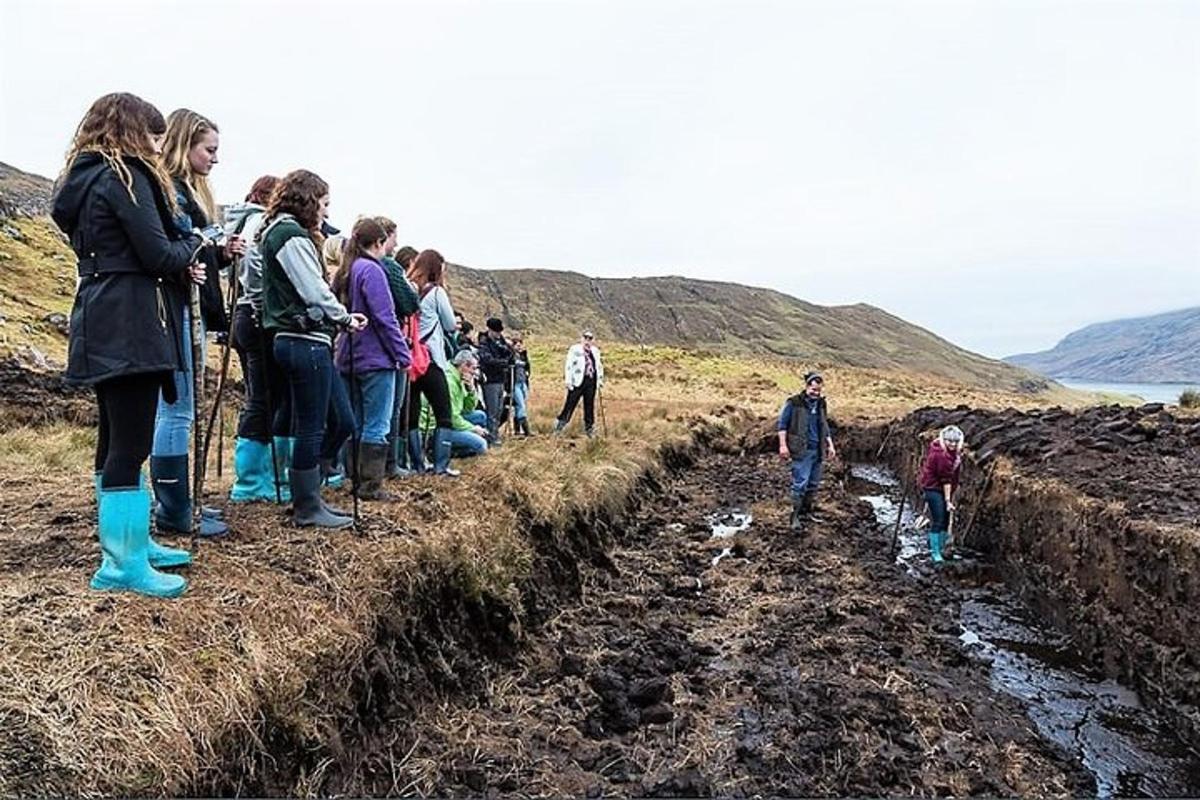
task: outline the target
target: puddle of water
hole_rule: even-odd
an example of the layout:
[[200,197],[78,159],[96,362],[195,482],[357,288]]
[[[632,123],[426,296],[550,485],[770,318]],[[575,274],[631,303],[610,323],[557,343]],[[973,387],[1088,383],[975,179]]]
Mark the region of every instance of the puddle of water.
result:
[[[753,521],[753,515],[741,509],[735,508],[716,512],[706,517],[710,526],[712,539],[729,539],[748,529]],[[715,567],[724,559],[736,555],[738,545],[730,545],[724,547],[711,561],[711,565]]]
[[714,513],[706,517],[711,529],[711,538],[720,539],[730,538],[749,528],[753,520],[752,514],[738,509],[733,509]]
[[[1200,756],[1189,750],[1156,714],[1142,705],[1137,693],[1093,670],[1065,635],[1043,624],[998,583],[982,587],[963,589],[959,640],[968,651],[990,663],[992,687],[1021,701],[1039,733],[1072,753],[1095,778],[1099,797],[1138,796],[1151,797],[1196,795],[1200,789]],[[890,535],[897,520],[899,483],[891,472],[879,467],[864,465],[851,468],[856,490],[873,506],[878,521]],[[921,574],[913,565],[927,559],[923,535],[914,529],[915,514],[906,502],[899,536],[900,552],[897,558],[912,576]]]

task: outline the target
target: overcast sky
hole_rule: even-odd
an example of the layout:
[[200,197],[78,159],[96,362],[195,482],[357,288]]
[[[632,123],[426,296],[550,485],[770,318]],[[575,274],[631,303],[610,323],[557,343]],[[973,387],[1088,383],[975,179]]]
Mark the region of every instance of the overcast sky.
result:
[[1081,324],[1200,304],[1200,2],[795,2],[389,2],[165,2],[0,0],[0,160],[53,177],[73,129],[93,98],[110,91],[133,90],[167,111],[184,105],[212,117],[221,128],[221,160],[212,177],[221,201],[239,199],[256,176],[307,166],[331,182],[333,221],[344,225],[360,213],[384,213],[398,220],[404,241],[440,249],[452,261],[480,267],[547,267],[612,277],[675,274],[767,286],[822,304],[871,302],[969,348],[994,356],[1047,348]]

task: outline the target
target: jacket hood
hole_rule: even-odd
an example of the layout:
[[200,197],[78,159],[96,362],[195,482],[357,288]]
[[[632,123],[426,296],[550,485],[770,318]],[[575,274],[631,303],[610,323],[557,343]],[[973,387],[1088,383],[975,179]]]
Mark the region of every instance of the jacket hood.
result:
[[96,177],[109,166],[103,157],[96,153],[83,153],[77,157],[63,178],[54,196],[51,214],[58,227],[69,235],[75,230],[79,223],[79,218],[88,189]]
[[254,214],[263,213],[266,211],[265,207],[255,203],[245,202],[239,202],[226,207],[224,213],[224,226],[227,231],[234,230],[240,225],[244,225],[247,218]]

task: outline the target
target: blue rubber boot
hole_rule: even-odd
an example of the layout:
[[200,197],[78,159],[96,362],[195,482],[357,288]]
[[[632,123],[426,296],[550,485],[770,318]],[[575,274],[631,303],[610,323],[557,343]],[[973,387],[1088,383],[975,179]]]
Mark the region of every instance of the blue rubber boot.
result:
[[[188,466],[188,455],[175,456],[152,456],[150,461],[151,467],[151,478],[157,503],[154,509],[154,524],[159,531],[186,534],[192,534],[193,519]],[[228,533],[228,526],[219,519],[205,515],[201,517],[199,535],[203,537],[218,537]]]
[[434,474],[450,477],[458,477],[461,473],[457,470],[450,467],[452,451],[452,444],[450,436],[451,429],[439,427],[434,432],[431,447],[434,457],[434,465],[433,470]]
[[941,550],[943,533],[937,532],[931,532],[928,535],[932,562],[936,564],[943,563],[943,558]]
[[188,583],[182,577],[156,571],[149,561],[150,492],[144,488],[101,489],[98,496],[99,516],[99,537],[103,554],[102,564],[90,581],[91,589],[103,591],[131,591],[146,595],[167,598],[178,597],[185,589]]
[[[185,566],[191,563],[191,554],[186,550],[164,546],[158,543],[150,536],[148,546],[148,558],[152,566],[160,568],[167,568]],[[98,505],[102,487],[102,473],[96,472],[94,476],[94,487]],[[138,490],[144,489],[144,476],[139,472]],[[149,525],[149,510],[146,517]]]
[[235,443],[234,454],[235,480],[230,492],[230,501],[239,503],[275,500],[273,478],[270,472],[270,446],[266,443],[244,438],[236,438]]
[[407,442],[410,468],[413,472],[420,474],[427,471],[424,449],[424,440],[421,430],[409,430]]

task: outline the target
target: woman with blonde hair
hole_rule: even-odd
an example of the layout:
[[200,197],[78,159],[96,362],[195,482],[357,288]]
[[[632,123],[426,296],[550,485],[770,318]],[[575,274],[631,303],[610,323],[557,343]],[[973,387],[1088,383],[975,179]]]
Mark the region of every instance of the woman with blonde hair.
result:
[[[188,448],[197,411],[193,395],[192,350],[188,289],[181,282],[168,284],[169,301],[180,308],[184,322],[184,365],[175,374],[174,402],[164,395],[159,402],[151,462],[151,476],[156,498],[155,525],[161,531],[191,533],[193,524],[191,489],[189,477]],[[180,234],[207,228],[217,222],[217,207],[207,178],[218,159],[219,138],[217,126],[202,115],[187,109],[178,109],[168,116],[162,156],[164,166],[172,179],[177,209],[175,224]],[[220,286],[220,269],[245,253],[245,244],[239,236],[230,236],[224,245],[208,245],[201,249],[198,260],[205,266],[207,279],[200,299],[202,330],[218,331],[227,345],[229,321],[223,305]],[[218,536],[228,532],[228,528],[218,517],[218,512],[206,510],[201,515],[199,535]]]
[[180,306],[168,302],[167,286],[188,281],[204,284],[205,270],[192,264],[202,237],[180,233],[172,222],[175,209],[172,183],[157,158],[167,125],[157,108],[129,92],[102,96],[92,104],[77,129],[53,201],[52,218],[67,235],[78,258],[78,282],[72,311],[66,377],[72,384],[94,387],[99,408],[95,468],[102,564],[90,583],[96,590],[126,590],[159,597],[177,597],[187,587],[184,578],[157,570],[190,563],[188,551],[160,546],[150,536],[150,493],[143,484],[141,467],[150,454],[159,392],[173,400],[173,374],[184,366]]
[[346,248],[347,238],[339,233],[325,238],[321,248],[321,257],[323,265],[325,279],[327,283],[332,284],[334,277],[342,266],[344,252]]

